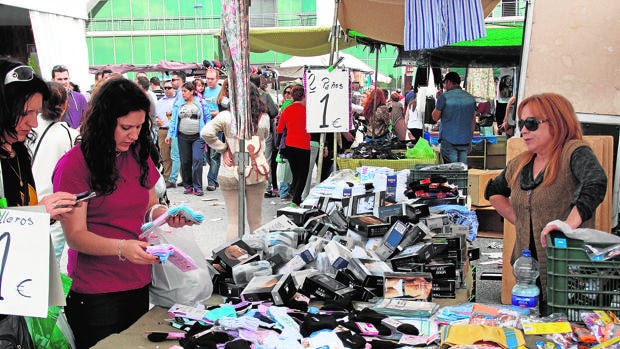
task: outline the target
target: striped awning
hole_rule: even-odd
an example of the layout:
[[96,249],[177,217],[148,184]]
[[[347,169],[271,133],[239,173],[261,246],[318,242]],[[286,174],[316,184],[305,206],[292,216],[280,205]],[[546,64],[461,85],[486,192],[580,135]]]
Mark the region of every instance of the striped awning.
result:
[[[352,30],[356,31],[369,38],[382,42],[395,45],[404,45],[405,37],[405,4],[407,0],[340,0],[338,12],[338,21],[345,32]],[[478,0],[481,6],[483,18],[486,18],[494,9],[500,0]],[[418,26],[417,24],[411,30],[417,30]]]
[[403,47],[407,51],[425,49],[431,49],[464,41],[471,41],[486,36],[484,18],[480,0],[405,0],[404,41]]

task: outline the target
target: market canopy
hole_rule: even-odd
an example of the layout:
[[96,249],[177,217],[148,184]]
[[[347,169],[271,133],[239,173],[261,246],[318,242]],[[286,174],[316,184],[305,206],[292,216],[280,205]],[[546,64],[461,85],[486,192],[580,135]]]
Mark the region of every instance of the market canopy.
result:
[[[338,21],[346,34],[350,29],[358,32],[369,38],[389,44],[402,46],[404,42],[405,14],[405,2],[408,0],[339,0]],[[490,14],[499,2],[499,0],[480,0],[483,12],[483,16],[486,17]]]
[[[251,28],[249,33],[250,37],[250,48],[251,52],[262,53],[270,50],[294,56],[313,56],[325,54],[330,52],[330,43],[329,38],[332,27],[277,27],[275,28]],[[341,35],[338,44],[340,50],[357,45],[354,40],[345,41],[345,35]]]
[[[304,67],[329,67],[329,54],[325,54],[325,55],[305,57],[294,56],[281,63],[278,69],[281,75],[285,68],[288,74],[295,73],[299,74],[299,77],[303,76]],[[351,70],[374,74],[375,69],[370,66],[359,59],[349,54],[339,52],[338,54],[342,59],[338,66],[351,69]],[[378,78],[379,82],[387,83],[391,83],[391,78],[381,73],[378,73]]]
[[399,53],[394,66],[405,66],[409,65],[416,66],[451,67],[511,67],[520,65],[523,34],[523,26],[519,25],[513,26],[494,26],[488,25],[486,29],[487,36],[476,40],[463,42],[428,50],[405,51],[400,45],[398,49]]

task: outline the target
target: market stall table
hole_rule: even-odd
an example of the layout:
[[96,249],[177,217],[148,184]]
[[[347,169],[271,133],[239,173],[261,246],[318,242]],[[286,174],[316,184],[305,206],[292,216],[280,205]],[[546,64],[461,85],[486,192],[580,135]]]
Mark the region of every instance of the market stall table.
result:
[[[183,332],[172,327],[166,319],[170,319],[166,308],[154,306],[134,324],[126,330],[120,333],[111,335],[96,344],[93,349],[112,349],[125,348],[154,349],[167,348],[175,344],[179,344],[177,340],[171,340],[164,342],[150,342],[147,338],[148,332]],[[467,288],[457,290],[455,299],[447,298],[436,298],[432,300],[441,306],[454,305],[469,302],[472,296],[473,290],[473,279],[472,269],[468,268],[469,272],[466,273],[465,281]],[[215,293],[205,304],[208,305],[217,305],[223,303],[223,297]]]

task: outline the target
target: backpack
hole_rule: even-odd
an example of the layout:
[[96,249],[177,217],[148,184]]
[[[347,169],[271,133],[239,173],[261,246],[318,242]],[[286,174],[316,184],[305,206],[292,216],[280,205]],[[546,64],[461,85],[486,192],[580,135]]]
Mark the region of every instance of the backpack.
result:
[[[262,142],[258,136],[254,136],[250,139],[245,139],[245,150],[249,155],[249,165],[246,165],[244,173],[246,185],[251,185],[266,181],[268,180],[270,169],[269,164],[264,154],[264,150],[262,148]],[[239,170],[237,164],[234,168],[234,174],[236,179],[238,180]]]

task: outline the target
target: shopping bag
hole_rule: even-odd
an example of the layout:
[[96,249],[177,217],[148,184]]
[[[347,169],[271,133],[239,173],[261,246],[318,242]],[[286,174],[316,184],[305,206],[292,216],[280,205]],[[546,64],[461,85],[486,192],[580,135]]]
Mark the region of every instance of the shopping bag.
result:
[[[153,233],[149,234],[149,242],[153,244],[171,244],[182,251],[191,258],[198,268],[184,272],[171,263],[154,264],[152,270],[152,282],[149,289],[150,297],[150,303],[160,306],[168,308],[175,304],[193,305],[197,303],[202,303],[206,300],[211,297],[213,289],[212,278],[208,269],[206,259],[197,244],[192,234],[182,229],[172,229],[164,225],[163,227],[156,227]],[[163,231],[167,228],[171,229],[171,231]]]
[[435,159],[435,155],[432,148],[426,139],[420,137],[417,141],[414,147],[407,150],[405,154],[406,158],[413,159]]
[[[48,310],[48,315],[46,318],[26,317],[28,328],[34,344],[35,348],[40,349],[54,348],[63,349],[71,349],[75,348],[74,339],[73,334],[68,324],[63,308],[59,306],[50,306]],[[72,283],[72,279],[66,275],[61,274],[61,279],[65,296],[68,294]]]

